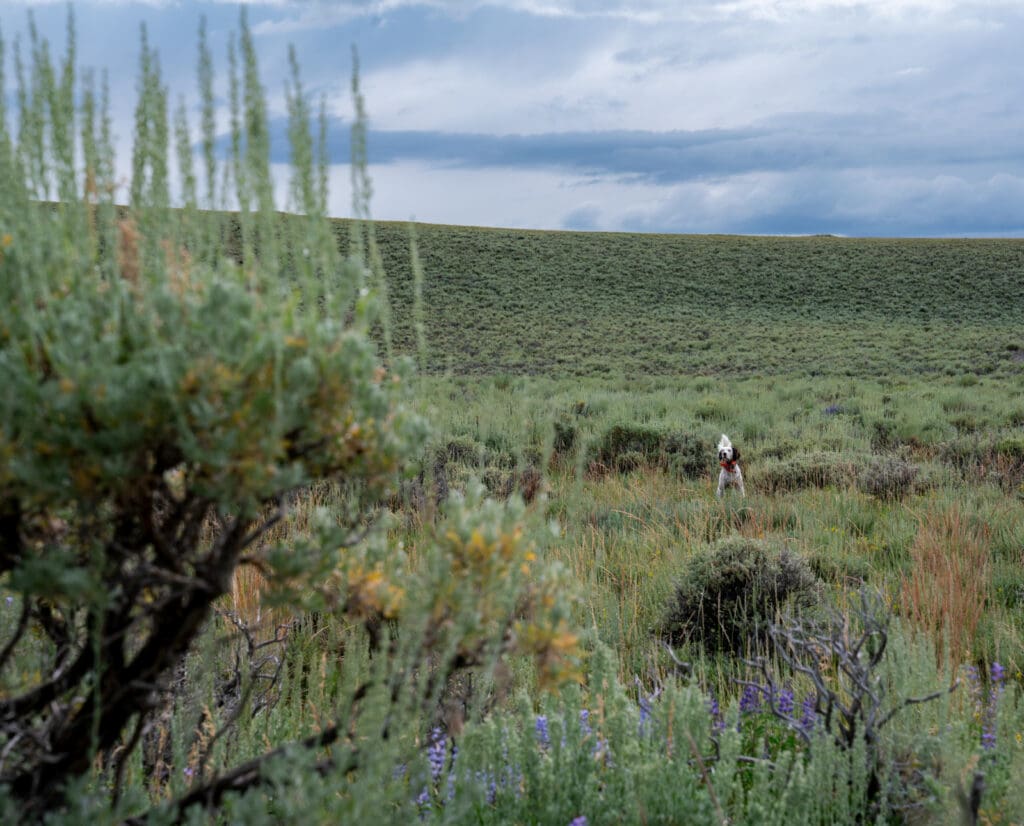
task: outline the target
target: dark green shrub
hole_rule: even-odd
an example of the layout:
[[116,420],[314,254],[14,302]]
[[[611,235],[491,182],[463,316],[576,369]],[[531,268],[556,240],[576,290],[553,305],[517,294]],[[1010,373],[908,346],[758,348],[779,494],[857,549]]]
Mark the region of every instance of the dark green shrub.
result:
[[872,424],[871,446],[874,451],[884,451],[891,450],[898,446],[899,442],[894,423],[889,420],[876,420]]
[[995,451],[997,455],[1011,460],[1020,461],[1024,461],[1024,437],[1018,436],[1012,436],[1001,439],[995,444]]
[[437,458],[467,466],[478,466],[484,460],[485,446],[469,437],[456,437],[448,441],[437,449]]
[[979,428],[979,423],[977,418],[971,414],[964,414],[950,418],[950,424],[954,426],[959,433],[971,433],[976,432]]
[[667,459],[667,469],[677,476],[691,479],[703,477],[707,474],[711,459],[713,455],[695,434],[683,432],[668,433],[664,440],[664,449]]
[[797,609],[815,604],[819,599],[820,583],[806,560],[784,547],[777,547],[760,540],[734,536],[722,540],[691,558],[680,573],[661,630],[663,636],[674,646],[688,642],[700,645],[710,654],[722,653],[740,655],[756,644],[768,642],[768,628],[782,608]]
[[559,458],[567,456],[573,451],[577,441],[578,430],[574,421],[563,415],[554,420],[554,438],[552,448],[554,456]]
[[656,462],[660,452],[662,435],[658,429],[636,425],[614,425],[605,432],[593,451],[595,460],[611,467],[616,467],[618,456],[629,453],[637,454],[650,464]]
[[595,469],[601,467],[627,473],[640,467],[648,467],[666,470],[685,478],[697,478],[706,474],[713,452],[695,434],[634,425],[614,425],[605,432],[598,442],[591,446],[589,453],[589,465]]
[[780,440],[764,446],[759,450],[760,456],[765,459],[786,459],[799,452],[800,447],[799,443],[791,439],[780,439]]
[[491,496],[502,499],[508,498],[515,488],[515,473],[492,466],[484,469],[480,475],[481,481]]
[[616,455],[614,461],[614,469],[620,473],[629,473],[639,469],[646,464],[645,457],[640,451],[629,450]]

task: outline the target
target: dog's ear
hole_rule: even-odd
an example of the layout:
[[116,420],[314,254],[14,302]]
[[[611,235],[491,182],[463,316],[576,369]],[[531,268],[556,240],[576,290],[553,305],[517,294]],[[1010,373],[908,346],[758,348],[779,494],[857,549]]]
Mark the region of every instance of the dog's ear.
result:
[[739,461],[740,457],[740,452],[738,448],[734,445],[733,448],[733,461]]

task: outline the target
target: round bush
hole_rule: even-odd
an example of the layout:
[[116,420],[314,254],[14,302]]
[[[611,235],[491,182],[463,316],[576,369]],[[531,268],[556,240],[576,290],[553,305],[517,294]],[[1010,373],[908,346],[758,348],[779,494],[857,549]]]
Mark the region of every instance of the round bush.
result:
[[821,583],[805,559],[784,547],[774,546],[762,540],[734,536],[723,539],[691,558],[679,575],[662,627],[662,636],[675,646],[688,642],[699,644],[710,654],[725,653],[740,656],[756,643],[767,641],[769,625],[783,608],[794,610],[816,604],[820,598]]

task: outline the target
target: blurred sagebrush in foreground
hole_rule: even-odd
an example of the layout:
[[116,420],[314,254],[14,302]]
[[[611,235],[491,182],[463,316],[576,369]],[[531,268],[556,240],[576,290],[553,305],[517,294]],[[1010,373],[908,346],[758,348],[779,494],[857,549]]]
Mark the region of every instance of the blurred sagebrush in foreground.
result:
[[[322,771],[357,772],[381,757],[357,744],[365,738],[405,748],[410,726],[426,725],[459,674],[483,679],[511,652],[532,655],[541,680],[573,676],[576,649],[556,571],[543,564],[511,505],[452,504],[447,521],[419,552],[423,565],[413,571],[382,530],[380,502],[394,488],[406,458],[422,446],[427,426],[407,405],[407,364],[382,361],[368,330],[386,319],[370,243],[343,260],[326,225],[325,167],[316,167],[306,100],[293,54],[287,94],[294,165],[290,205],[303,216],[283,220],[274,213],[266,107],[244,12],[238,40],[231,39],[229,83],[231,154],[224,163],[215,158],[212,59],[200,28],[200,83],[207,208],[216,206],[216,181],[229,182],[220,197],[241,209],[236,219],[200,212],[184,105],[174,121],[183,208],[171,210],[168,154],[172,133],[158,60],[143,32],[129,206],[118,207],[108,103],[88,74],[77,102],[73,18],[65,62],[57,68],[33,27],[27,75],[17,47],[18,129],[0,112],[0,450],[0,576],[20,611],[0,656],[0,789],[23,819],[64,812],[74,819],[107,796],[120,800],[144,742],[148,768],[161,764],[195,784],[169,810],[176,819],[192,804],[218,807],[226,794],[271,782],[273,759],[300,731],[284,729],[239,767],[217,763],[232,727],[274,701],[275,692],[251,690],[253,680],[281,680],[281,668],[267,670],[250,638],[250,670],[236,666],[240,689],[216,688],[215,697],[233,697],[231,712],[207,708],[175,764],[172,740],[153,735],[154,710],[179,706],[190,690],[187,657],[203,637],[219,598],[229,592],[238,565],[259,567],[274,599],[344,621],[372,656],[347,656],[313,734],[302,744]],[[338,495],[307,519],[302,531],[276,531],[291,519],[295,496],[322,480],[333,480]],[[369,202],[365,166],[356,197]],[[159,774],[149,790],[164,796]]]

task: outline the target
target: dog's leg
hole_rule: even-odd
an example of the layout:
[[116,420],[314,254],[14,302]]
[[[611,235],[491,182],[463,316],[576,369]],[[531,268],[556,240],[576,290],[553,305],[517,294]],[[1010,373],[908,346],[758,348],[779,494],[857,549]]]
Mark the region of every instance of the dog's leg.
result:
[[741,496],[745,497],[745,489],[743,477],[741,472],[737,472],[736,483],[738,485]]
[[721,470],[720,472],[716,494],[716,498],[721,498],[723,493],[726,482],[725,471]]

